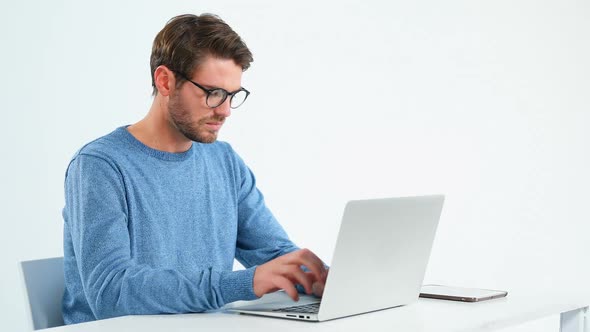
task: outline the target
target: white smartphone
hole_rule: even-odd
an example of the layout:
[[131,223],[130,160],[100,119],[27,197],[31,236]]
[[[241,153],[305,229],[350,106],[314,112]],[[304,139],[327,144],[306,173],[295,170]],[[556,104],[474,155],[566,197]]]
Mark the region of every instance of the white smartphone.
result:
[[458,301],[469,302],[478,302],[507,296],[507,291],[458,287],[438,285],[423,285],[421,289],[420,297],[438,299]]

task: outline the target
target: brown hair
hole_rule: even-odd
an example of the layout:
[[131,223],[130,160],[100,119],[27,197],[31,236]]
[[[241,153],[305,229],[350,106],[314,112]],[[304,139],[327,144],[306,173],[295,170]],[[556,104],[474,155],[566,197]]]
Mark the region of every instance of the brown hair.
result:
[[163,65],[182,75],[176,75],[178,88],[186,80],[181,76],[190,77],[194,70],[209,56],[225,59],[233,59],[236,64],[242,67],[243,71],[247,70],[253,60],[252,54],[246,45],[232,28],[217,16],[212,14],[203,14],[199,16],[190,14],[173,17],[157,35],[154,39],[150,61],[153,95],[157,94],[154,76],[155,71],[158,66]]

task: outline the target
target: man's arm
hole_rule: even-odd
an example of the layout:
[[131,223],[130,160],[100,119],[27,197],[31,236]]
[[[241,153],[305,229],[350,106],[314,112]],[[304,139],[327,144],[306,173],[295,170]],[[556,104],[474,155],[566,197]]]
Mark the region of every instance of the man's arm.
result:
[[229,302],[257,298],[252,289],[254,269],[230,272],[207,269],[182,273],[176,269],[156,268],[136,263],[131,254],[131,246],[128,226],[126,197],[122,177],[116,166],[107,160],[98,157],[80,154],[70,165],[66,177],[66,204],[64,215],[70,233],[79,274],[81,278],[86,298],[94,315],[99,319],[130,314],[145,314],[195,312],[218,308]]
[[327,275],[327,270],[324,264],[314,253],[307,249],[300,249],[290,241],[286,233],[266,206],[262,194],[256,187],[255,177],[237,154],[235,154],[239,169],[240,181],[238,200],[238,235],[236,253],[236,258],[247,268],[258,265],[255,272],[253,285],[255,294],[259,296],[281,289],[285,290],[294,300],[298,299],[297,285],[301,285],[306,293],[321,296]]

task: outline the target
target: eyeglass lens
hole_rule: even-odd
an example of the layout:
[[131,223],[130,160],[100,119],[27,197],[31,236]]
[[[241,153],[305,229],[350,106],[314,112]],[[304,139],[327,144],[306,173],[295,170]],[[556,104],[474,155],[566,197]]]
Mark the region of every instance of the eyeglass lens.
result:
[[[216,107],[222,104],[228,96],[224,90],[220,89],[213,89],[209,94],[207,98],[207,105],[210,107]],[[230,108],[236,108],[243,104],[247,97],[247,91],[241,90],[231,96],[230,103]]]

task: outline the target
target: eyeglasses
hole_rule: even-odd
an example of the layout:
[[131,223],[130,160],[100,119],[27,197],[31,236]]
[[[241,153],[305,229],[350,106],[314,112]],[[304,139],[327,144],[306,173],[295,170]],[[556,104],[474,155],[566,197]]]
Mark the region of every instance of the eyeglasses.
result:
[[242,87],[238,91],[230,92],[221,88],[208,89],[193,81],[181,73],[173,70],[171,70],[183,78],[188,81],[202,90],[206,93],[206,103],[208,107],[213,108],[217,107],[224,103],[229,95],[230,99],[230,107],[233,109],[237,108],[243,104],[251,92]]

